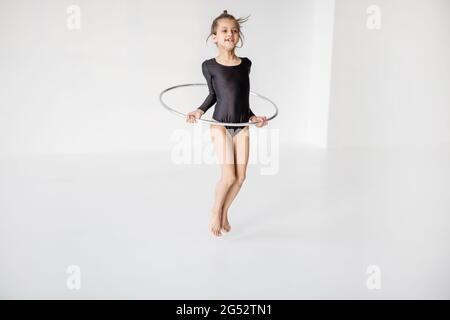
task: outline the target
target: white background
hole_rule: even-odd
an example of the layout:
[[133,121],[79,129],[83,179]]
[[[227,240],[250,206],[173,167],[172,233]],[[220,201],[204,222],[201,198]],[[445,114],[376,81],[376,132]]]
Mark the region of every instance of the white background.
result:
[[[0,298],[35,298],[254,299],[408,299],[449,298],[450,171],[449,8],[448,0],[390,0],[242,1],[167,1],[0,1]],[[269,162],[249,163],[246,180],[230,211],[231,233],[215,239],[207,229],[216,184],[221,172],[216,164],[177,164],[173,160],[171,135],[179,129],[190,131],[207,126],[188,124],[161,107],[157,97],[164,88],[181,83],[204,82],[200,63],[218,54],[214,45],[205,43],[212,19],[226,9],[237,17],[252,15],[243,29],[245,46],[236,53],[252,59],[251,89],[276,101],[281,114],[264,129],[251,128],[252,142],[259,132],[279,130],[280,144],[272,140]],[[74,3],[81,8],[81,30],[68,30],[66,9]],[[375,4],[381,9],[381,30],[367,29],[368,7]],[[69,265],[81,268],[81,289],[72,291],[67,286]],[[250,158],[256,158],[266,151],[261,145],[252,148]],[[379,289],[367,285],[375,277],[382,281]],[[374,275],[369,266],[376,266],[382,273]],[[262,172],[269,166],[275,168],[270,175]],[[207,93],[197,95],[200,104]]]

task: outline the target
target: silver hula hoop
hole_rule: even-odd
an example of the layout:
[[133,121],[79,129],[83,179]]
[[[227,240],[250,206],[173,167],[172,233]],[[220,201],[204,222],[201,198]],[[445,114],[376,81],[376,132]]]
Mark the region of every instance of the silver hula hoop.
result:
[[[206,86],[206,83],[192,83],[190,84],[184,84],[173,86],[163,90],[159,95],[159,99],[161,103],[166,109],[175,114],[182,117],[186,118],[188,115],[178,111],[170,107],[164,102],[162,97],[168,91],[182,87],[197,86]],[[213,120],[208,120],[199,118],[197,121],[213,124],[225,126],[248,126],[258,123],[256,122],[234,123],[228,123],[220,122]],[[278,109],[276,104],[270,99],[252,91],[250,91],[250,94],[267,101],[274,107],[275,111],[274,115],[273,115],[265,120],[269,121],[273,119],[278,115]]]

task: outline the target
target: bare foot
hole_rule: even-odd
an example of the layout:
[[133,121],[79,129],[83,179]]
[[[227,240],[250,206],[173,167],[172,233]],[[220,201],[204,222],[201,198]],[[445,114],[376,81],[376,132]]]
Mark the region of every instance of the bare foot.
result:
[[230,231],[231,227],[228,220],[228,214],[227,210],[223,210],[222,214],[221,223],[222,227],[221,227],[223,231],[228,232]]
[[221,236],[221,216],[220,211],[216,211],[212,210],[212,214],[211,221],[209,226],[212,233],[216,236]]

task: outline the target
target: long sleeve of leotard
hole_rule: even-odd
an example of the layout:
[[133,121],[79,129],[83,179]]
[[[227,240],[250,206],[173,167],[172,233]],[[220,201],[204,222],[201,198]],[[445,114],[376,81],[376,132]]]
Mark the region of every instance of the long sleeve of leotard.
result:
[[[251,109],[249,105],[249,120],[252,116],[256,116],[255,115]],[[248,59],[249,61],[249,74],[250,74],[252,63],[250,59]]]
[[202,104],[198,109],[203,110],[201,111],[205,112],[215,104],[217,100],[215,91],[212,82],[212,78],[205,61],[205,62],[202,63],[202,72],[207,82],[208,90],[209,88],[209,93],[208,95]]

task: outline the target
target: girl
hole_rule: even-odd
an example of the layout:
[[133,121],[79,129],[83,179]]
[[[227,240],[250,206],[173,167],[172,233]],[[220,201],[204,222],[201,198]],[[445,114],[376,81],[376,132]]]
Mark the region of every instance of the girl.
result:
[[[187,114],[186,122],[195,123],[213,104],[217,102],[213,115],[213,119],[219,122],[236,123],[257,122],[256,127],[267,125],[267,116],[256,116],[249,107],[249,98],[250,86],[249,75],[252,61],[245,57],[238,58],[235,53],[235,46],[241,38],[240,24],[248,19],[236,19],[225,11],[213,20],[210,33],[207,39],[211,36],[219,51],[218,56],[202,62],[202,71],[208,85],[209,93],[202,105],[195,110]],[[221,166],[222,176],[215,189],[215,199],[212,211],[212,218],[209,226],[214,236],[222,236],[221,231],[229,232],[231,228],[228,219],[228,209],[239,191],[246,177],[246,171],[249,155],[249,126],[236,127],[211,124],[211,138],[214,144],[214,148]]]

